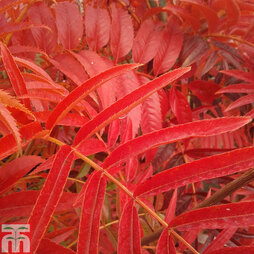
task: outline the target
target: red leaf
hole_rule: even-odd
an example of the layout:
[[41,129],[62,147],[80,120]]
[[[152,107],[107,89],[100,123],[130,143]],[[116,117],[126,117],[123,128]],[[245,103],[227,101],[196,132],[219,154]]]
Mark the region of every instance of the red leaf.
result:
[[120,116],[125,114],[137,105],[143,101],[155,92],[169,83],[175,80],[185,73],[189,71],[189,68],[184,68],[180,69],[177,69],[165,74],[154,80],[138,88],[131,93],[122,98],[100,113],[81,128],[77,134],[74,140],[74,145],[78,145],[82,140],[91,136],[103,127]]
[[158,49],[156,56],[154,58],[153,67],[155,76],[157,76],[162,73],[169,70],[175,63],[177,58],[178,58],[180,52],[183,44],[183,35],[177,23],[175,23],[172,19],[168,24],[163,33],[163,37],[160,42],[161,42]]
[[48,53],[51,53],[54,49],[56,47],[57,39],[55,35],[56,33],[56,27],[54,18],[50,9],[44,2],[43,2],[33,5],[28,11],[28,16],[29,20],[35,24],[39,24],[48,26],[51,30],[51,31],[41,28],[36,28],[31,30],[35,41],[38,47]]
[[130,16],[127,11],[120,8],[117,8],[113,3],[111,6],[112,11],[112,15],[111,36],[111,48],[115,64],[116,63],[117,63],[119,59],[123,57],[128,54],[132,47],[133,43],[134,34],[132,21]]
[[[13,58],[13,57],[6,46],[2,43],[0,43],[1,52],[2,58],[2,60],[4,64],[5,69],[8,75],[13,88],[17,96],[26,95],[27,93],[25,82]],[[24,102],[25,106],[29,109],[31,109],[30,101],[27,99],[25,99]]]
[[182,61],[184,61],[182,65],[183,67],[188,66],[198,61],[209,49],[210,48],[208,43],[201,37],[200,36],[196,36],[194,37],[187,37],[184,42],[183,51],[182,49],[181,57]]
[[[18,217],[29,216],[31,213],[34,205],[40,193],[40,191],[20,191],[22,192],[17,192],[6,196],[1,198],[0,203],[0,215],[3,217],[7,218]],[[56,208],[55,212],[60,212],[68,210],[73,209],[73,204],[78,195],[73,193],[64,192],[60,199],[60,200],[57,205]]]
[[154,93],[143,102],[142,104],[141,125],[142,133],[144,133],[145,134],[162,128],[162,117],[161,110],[160,101],[158,93]]
[[[43,77],[47,80],[52,84],[54,84],[54,86],[56,86],[58,85],[54,83],[49,75],[44,69],[40,67],[36,64],[35,63],[28,60],[17,57],[14,58],[15,62],[24,67],[29,69]],[[25,75],[24,73],[23,75]]]
[[56,5],[55,9],[56,15],[56,24],[58,32],[58,38],[59,40],[66,49],[73,49],[77,47],[82,36],[83,32],[83,24],[82,17],[76,4],[68,2],[60,2]]
[[100,152],[103,152],[107,150],[105,143],[103,141],[93,138],[89,138],[91,139],[86,140],[79,146],[77,150],[82,153],[82,154],[86,156]]
[[165,220],[168,224],[175,216],[176,205],[177,199],[177,189],[175,189],[172,196],[168,207],[166,213],[165,218]]
[[188,84],[188,86],[191,90],[193,94],[197,96],[201,101],[210,104],[212,104],[213,100],[217,98],[216,93],[220,88],[220,86],[214,83],[215,82],[200,80],[196,80],[198,81],[194,81]]
[[141,249],[140,232],[139,219],[137,211],[133,203],[133,200],[129,200],[126,204],[123,210],[120,221],[118,235],[118,245],[117,252],[123,254],[141,254]]
[[142,153],[148,149],[156,147],[163,144],[175,142],[186,138],[195,137],[203,137],[216,135],[230,131],[235,130],[243,126],[249,122],[251,118],[245,117],[229,117],[227,118],[222,118],[206,120],[192,122],[167,128],[147,134],[129,141],[115,149],[111,154],[105,161],[102,165],[106,168],[113,165],[117,162],[121,161],[129,157]]
[[[17,151],[18,148],[17,145],[16,141],[13,135],[11,134],[5,136],[0,139],[0,159],[2,159],[13,153]],[[21,135],[21,139],[23,140],[26,139],[26,142],[24,142],[23,141],[22,146],[24,146],[29,142],[32,140],[33,136],[34,136],[41,131],[42,131],[41,125],[37,122],[33,122],[24,126],[19,129]]]
[[46,254],[44,253],[51,254],[75,254],[75,252],[62,246],[62,245],[54,243],[54,242],[46,238],[45,238],[43,239],[42,239],[38,248],[36,252],[38,254]]
[[97,254],[98,252],[99,229],[101,213],[102,205],[103,205],[106,188],[106,181],[104,177],[103,179],[102,171],[98,171],[93,173],[90,177],[90,179],[87,185],[86,190],[84,196],[82,207],[82,211],[79,234],[78,245],[78,249],[77,253],[79,254],[84,253]]
[[108,147],[111,147],[116,143],[119,136],[119,132],[120,126],[119,119],[114,120],[111,124],[110,123],[108,134]]
[[50,62],[59,70],[72,80],[75,84],[79,86],[87,80],[88,78],[87,74],[86,74],[84,69],[80,63],[71,55],[67,53],[65,54],[58,55],[53,59],[49,59]]
[[247,83],[239,83],[241,84],[236,84],[230,85],[221,89],[215,93],[218,93],[216,94],[227,93],[254,93],[254,83],[251,84]]
[[89,48],[95,51],[96,51],[100,48],[101,48],[107,44],[109,40],[110,28],[110,18],[107,10],[106,9],[91,7],[93,6],[86,6],[85,11],[85,22],[86,34],[86,38]]
[[[81,127],[82,126],[88,121],[88,118],[84,116],[80,115],[76,113],[68,113],[65,117],[60,120],[58,124],[60,125],[69,126]],[[34,114],[36,118],[38,121],[43,123],[47,122],[47,120],[49,116],[51,113],[51,111],[42,111],[40,112],[34,112]]]
[[218,249],[224,247],[224,246],[231,238],[234,234],[238,228],[232,227],[225,229],[220,232],[218,236],[215,237],[217,238],[213,240],[207,247],[203,253],[205,254],[210,253],[210,252]]
[[177,122],[180,124],[193,121],[192,120],[192,112],[189,104],[185,96],[179,91],[173,87],[170,89],[169,98],[170,104],[172,112],[173,112],[177,119]]
[[149,20],[145,20],[141,25],[136,37],[135,38],[133,42],[132,54],[133,56],[133,61],[138,63],[142,63],[144,64],[148,62],[153,59],[156,54],[161,42],[162,37],[162,33],[160,30],[160,26],[155,24],[150,18]]
[[196,210],[184,213],[173,219],[169,225],[169,227],[175,227],[179,230],[184,231],[192,229],[209,229],[225,228],[234,227],[245,227],[254,224],[254,202],[252,201],[250,202],[244,202],[234,203],[203,208]]
[[0,121],[8,130],[8,134],[11,133],[15,139],[19,152],[21,152],[21,139],[18,127],[15,119],[11,114],[7,108],[0,102]]
[[0,173],[0,193],[4,192],[5,190],[9,188],[25,175],[33,168],[40,163],[45,162],[43,161],[45,160],[38,156],[23,156],[21,157],[16,159],[10,162],[2,167]]
[[192,4],[193,5],[198,7],[198,10],[200,10],[206,18],[208,24],[209,30],[210,32],[214,32],[214,29],[215,31],[219,22],[219,20],[216,12],[203,3],[203,1],[193,0],[183,0],[183,2],[187,2]]
[[254,102],[254,94],[251,94],[241,97],[228,106],[225,110],[226,112],[231,110],[237,107],[243,106],[244,105],[249,104]]
[[236,70],[222,70],[224,71],[219,71],[222,73],[227,75],[232,76],[241,80],[243,80],[247,82],[253,83],[254,81],[254,74],[249,72],[242,71]]
[[71,92],[65,99],[58,104],[49,117],[46,126],[47,129],[51,129],[80,101],[84,98],[91,92],[107,81],[127,70],[135,68],[140,65],[136,64],[127,64],[125,65],[120,65],[112,68],[91,78]]
[[56,206],[58,203],[61,197],[65,183],[66,183],[74,156],[74,155],[70,147],[66,145],[60,148],[54,160],[54,162],[38,198],[34,207],[31,215],[28,221],[31,227],[32,236],[31,241],[31,249],[35,252],[46,230]]
[[169,233],[169,231],[167,227],[166,229],[164,229],[159,239],[156,249],[156,253],[159,254],[176,254],[176,252],[175,245],[171,236]]
[[[103,72],[108,69],[112,68],[114,66],[112,62],[107,58],[103,57],[99,55],[95,52],[86,50],[81,50],[78,55],[72,52],[72,53],[83,66],[90,77],[92,77]],[[115,79],[113,79],[96,88],[101,101],[102,107],[103,109],[107,107],[112,104],[115,100],[115,91],[117,83],[116,84]]]
[[204,180],[223,176],[241,171],[246,170],[253,166],[254,162],[253,156],[254,148],[244,148],[204,158],[169,169],[155,175],[154,176],[138,186],[137,187],[134,193],[135,196],[144,195],[156,195],[159,193],[173,189],[187,184]]
[[241,247],[236,247],[222,248],[208,253],[211,254],[237,254],[241,253],[248,254],[253,254],[254,252],[254,246],[239,246]]

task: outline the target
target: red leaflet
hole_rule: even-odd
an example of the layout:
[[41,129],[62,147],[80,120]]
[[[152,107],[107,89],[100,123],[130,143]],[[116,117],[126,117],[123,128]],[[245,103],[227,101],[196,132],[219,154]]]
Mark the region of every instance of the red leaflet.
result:
[[44,253],[51,254],[75,254],[75,252],[59,244],[57,244],[54,242],[46,238],[43,238],[41,241],[39,246],[36,252],[38,254],[46,254]]
[[177,189],[175,189],[172,196],[168,207],[167,210],[165,218],[165,220],[168,224],[175,216],[175,212],[177,199]]
[[5,106],[1,103],[0,104],[0,121],[3,125],[4,123],[5,128],[8,129],[8,134],[11,133],[15,139],[19,152],[21,151],[21,139],[19,131],[17,124],[15,120],[11,114]]
[[106,181],[102,174],[102,170],[94,173],[90,176],[85,192],[82,207],[82,211],[80,225],[78,243],[78,249],[77,253],[79,254],[84,253],[97,254],[98,252],[99,229],[101,213],[102,205],[103,205],[106,188]]
[[120,126],[119,119],[114,120],[111,124],[110,124],[108,132],[108,147],[112,147],[116,142],[119,136],[119,132]]
[[[11,134],[10,134],[0,138],[0,159],[2,159],[15,152],[18,150],[17,144],[15,139],[13,135]],[[42,131],[41,125],[37,122],[33,122],[24,126],[19,129],[21,136],[22,140],[26,139],[26,142],[23,142],[21,145],[23,146],[29,142],[30,142],[34,135],[35,135],[41,131]]]
[[183,62],[182,67],[188,66],[198,61],[209,49],[209,44],[201,37],[197,35],[194,37],[187,37],[185,40],[183,48],[181,54],[181,58]]
[[243,148],[239,149],[213,156],[207,157],[166,170],[160,173],[155,175],[142,184],[138,185],[134,193],[135,196],[144,195],[155,195],[159,193],[191,183],[222,176],[249,169],[254,166],[253,152],[254,154],[254,148]]
[[112,11],[112,15],[111,36],[111,49],[115,63],[117,63],[119,59],[123,57],[128,54],[132,47],[133,43],[134,34],[132,21],[130,16],[127,11],[121,8],[117,8],[114,3],[111,6]]
[[247,83],[241,83],[239,84],[230,85],[228,86],[223,88],[216,92],[217,94],[226,93],[254,93],[254,83],[251,84]]
[[107,150],[105,143],[103,141],[93,138],[89,138],[91,139],[86,140],[79,146],[77,150],[82,153],[82,154],[86,156],[88,155],[95,154],[99,152],[102,152]]
[[179,230],[184,231],[192,229],[205,229],[203,228],[210,229],[222,228],[235,227],[243,227],[251,225],[254,223],[254,202],[252,201],[250,202],[246,202],[234,203],[203,208],[185,213],[180,215],[171,221],[169,227],[175,227]]
[[[15,91],[16,95],[19,96],[27,94],[27,90],[26,87],[25,82],[13,58],[13,57],[6,46],[2,43],[0,43],[1,52],[2,60],[4,64],[5,69],[8,75],[14,91]],[[25,106],[29,109],[31,109],[30,102],[28,99],[25,99],[24,102]]]
[[216,238],[216,239],[211,242],[208,246],[203,253],[206,254],[223,247],[230,239],[234,234],[238,228],[232,227],[225,229],[221,231],[219,235]]
[[69,174],[74,155],[70,147],[66,145],[60,148],[54,160],[53,165],[50,171],[38,198],[28,221],[31,227],[32,236],[31,241],[31,249],[35,252],[38,247],[50,221],[51,217],[54,212],[55,208],[59,201],[61,197],[67,178]]
[[190,68],[181,68],[165,74],[154,80],[138,88],[131,93],[122,98],[100,113],[81,128],[77,134],[74,140],[74,145],[78,145],[81,141],[97,132],[100,129],[120,116],[125,114],[137,105],[139,104],[155,92],[169,83],[172,82],[190,70]]
[[219,72],[221,72],[221,73],[231,76],[235,77],[241,80],[243,80],[247,82],[253,83],[254,79],[254,74],[252,73],[236,70],[224,70]]
[[[108,59],[99,55],[95,52],[86,50],[82,50],[79,54],[75,54],[74,52],[71,52],[83,66],[90,77],[92,77],[104,71],[113,67],[113,62],[112,62]],[[103,108],[105,108],[112,104],[115,100],[115,93],[117,82],[116,84],[115,79],[113,79],[98,87],[96,91],[97,91],[101,101],[102,107]]]
[[156,253],[159,254],[176,254],[176,252],[175,245],[171,236],[168,230],[168,228],[166,228],[162,233],[159,239],[156,249]]
[[238,247],[232,247],[222,248],[208,253],[211,254],[237,254],[241,253],[248,254],[253,254],[254,252],[254,246],[242,246]]
[[60,244],[62,242],[66,240],[66,238],[67,238],[75,231],[76,227],[74,226],[69,226],[71,227],[66,227],[56,230],[45,235],[46,238],[50,239],[56,243]]
[[140,28],[133,42],[132,55],[133,53],[133,61],[138,63],[142,63],[144,64],[148,62],[153,59],[156,54],[161,42],[162,37],[162,33],[160,29],[160,26],[156,24],[150,19],[146,20],[142,23]]
[[[23,191],[19,192],[13,193],[1,198],[0,203],[0,215],[3,217],[7,218],[29,216],[31,212],[40,193],[40,191]],[[63,192],[63,194],[60,199],[57,205],[55,210],[56,212],[60,212],[73,209],[73,204],[75,199],[77,198],[78,194],[67,192]]]
[[31,169],[40,163],[45,162],[43,161],[45,160],[38,156],[23,156],[21,157],[16,159],[10,162],[2,167],[0,173],[0,193],[4,192],[5,190],[9,188],[14,184],[22,177],[28,173]]
[[142,112],[141,116],[141,120],[140,124],[141,124],[142,133],[144,133],[145,134],[162,128],[162,118],[160,101],[158,93],[154,93],[149,97],[142,103],[142,109],[141,107]]
[[188,86],[194,95],[196,95],[200,100],[209,104],[212,104],[213,100],[217,98],[218,97],[215,93],[220,89],[220,86],[214,83],[215,82],[200,80],[196,80],[198,81],[194,81],[188,84]]
[[74,90],[62,101],[57,105],[49,117],[46,126],[47,129],[51,129],[80,101],[84,98],[91,92],[107,81],[127,70],[135,68],[139,66],[138,64],[127,64],[125,65],[119,65],[99,74],[99,75],[95,76],[87,81],[85,83],[78,87]]
[[45,25],[51,29],[50,31],[42,28],[36,28],[31,30],[35,41],[38,47],[48,53],[51,53],[54,49],[56,47],[57,39],[54,35],[56,32],[56,27],[54,18],[50,9],[44,2],[40,2],[33,6],[28,10],[28,17],[31,22],[35,24],[38,24]]
[[56,24],[58,32],[58,38],[59,40],[66,49],[73,49],[77,47],[81,39],[83,32],[83,23],[81,13],[80,13],[77,5],[73,3],[67,2],[61,2],[56,5],[55,9],[56,15]]
[[133,204],[133,200],[129,200],[125,205],[123,212],[121,216],[118,233],[118,245],[117,252],[123,254],[141,254],[141,248],[139,219],[137,211],[135,205]]
[[92,6],[86,6],[85,9],[85,24],[86,38],[88,45],[90,49],[96,51],[100,48],[101,48],[107,44],[109,40],[110,28],[110,19],[108,11],[106,9],[96,8]]
[[234,109],[234,108],[242,106],[248,104],[253,103],[254,99],[254,94],[251,94],[241,97],[228,106],[225,111],[228,111]]
[[[84,125],[88,120],[88,118],[84,116],[82,116],[76,113],[68,113],[64,118],[60,120],[58,124],[60,125],[67,126],[71,126],[80,127]],[[43,123],[47,122],[47,120],[49,116],[51,113],[51,111],[41,111],[39,112],[34,112],[34,114],[38,122],[42,122]]]
[[189,104],[185,96],[179,91],[173,87],[170,90],[169,94],[169,98],[170,106],[172,111],[175,115],[177,119],[177,122],[180,124],[193,121],[192,120],[192,112]]
[[245,117],[230,117],[226,118],[222,118],[206,120],[192,122],[167,128],[147,134],[129,141],[115,149],[108,158],[104,161],[104,169],[115,164],[115,163],[123,160],[134,155],[140,154],[148,149],[156,147],[163,144],[175,142],[186,138],[195,137],[203,137],[221,134],[226,132],[235,130],[243,126],[249,122],[251,118]]
[[171,20],[163,32],[163,35],[156,55],[154,59],[153,66],[155,76],[157,76],[162,73],[169,70],[175,63],[178,57],[182,47],[183,41],[183,35],[177,23],[176,23],[172,20]]
[[79,86],[87,80],[88,78],[87,73],[86,75],[85,70],[79,62],[71,55],[67,53],[65,54],[58,55],[53,59],[49,59],[50,62],[58,69],[68,77],[77,85]]
[[202,12],[202,13],[206,18],[209,27],[209,31],[211,32],[215,32],[213,31],[217,29],[216,28],[219,22],[218,17],[216,12],[200,1],[196,0],[183,0],[183,2],[187,2],[192,4],[193,5],[198,7],[197,10]]

